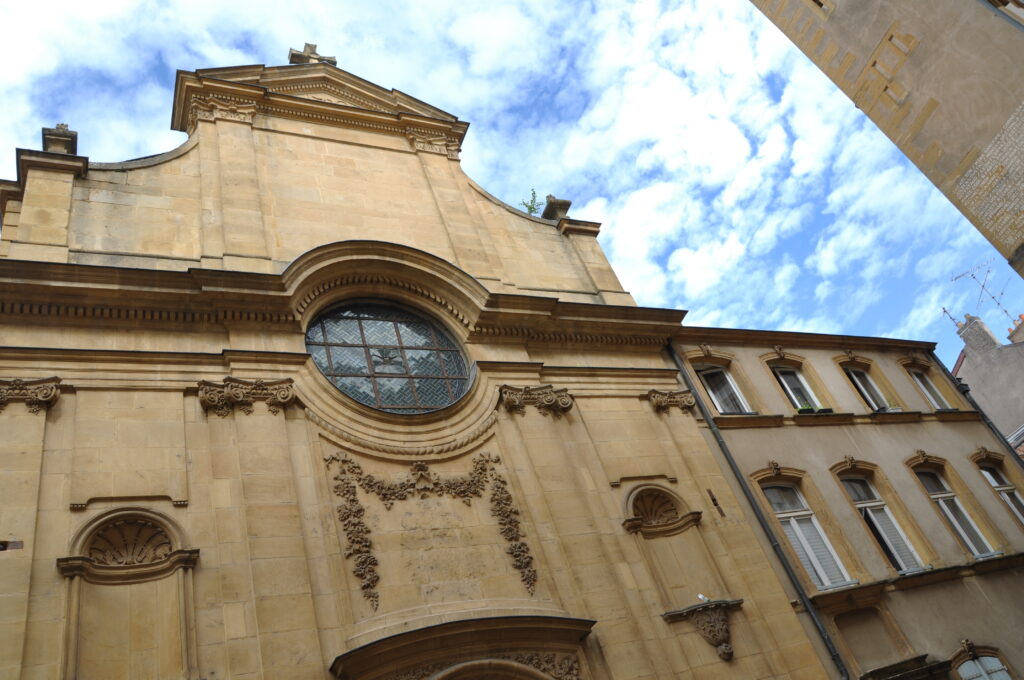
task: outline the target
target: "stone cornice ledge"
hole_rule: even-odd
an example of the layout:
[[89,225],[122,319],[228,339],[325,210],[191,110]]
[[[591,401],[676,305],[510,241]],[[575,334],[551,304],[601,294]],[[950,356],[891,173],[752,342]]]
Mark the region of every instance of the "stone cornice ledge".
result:
[[785,416],[778,414],[756,414],[749,414],[722,415],[714,417],[715,423],[719,429],[761,428],[768,427],[779,427],[783,425]]
[[57,569],[65,578],[80,577],[91,583],[102,584],[123,584],[136,583],[158,579],[170,574],[179,569],[191,569],[198,563],[200,549],[181,549],[171,552],[165,559],[152,563],[128,566],[118,565],[99,565],[90,558],[82,556],[57,558]]

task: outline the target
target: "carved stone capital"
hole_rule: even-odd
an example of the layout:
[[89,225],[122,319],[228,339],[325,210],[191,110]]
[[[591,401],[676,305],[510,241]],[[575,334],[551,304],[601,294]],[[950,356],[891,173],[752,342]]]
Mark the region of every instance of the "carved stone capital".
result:
[[20,401],[25,403],[32,413],[36,413],[53,405],[60,398],[59,385],[62,379],[55,377],[50,378],[30,380],[15,379],[9,380],[0,380],[0,412],[10,402]]
[[704,640],[715,648],[720,658],[726,661],[732,660],[733,654],[733,649],[730,642],[730,632],[728,620],[728,611],[740,608],[743,602],[742,598],[735,600],[712,600],[679,610],[671,611],[663,614],[663,618],[670,623],[677,621],[690,620]]
[[199,401],[205,411],[212,411],[224,418],[237,406],[247,415],[252,414],[254,401],[265,401],[271,413],[277,414],[280,408],[285,406],[294,400],[293,380],[289,379],[266,381],[260,379],[248,381],[226,376],[222,382],[199,381]]
[[508,385],[503,385],[499,387],[500,401],[509,412],[525,413],[525,405],[534,405],[544,416],[551,415],[558,417],[572,409],[574,401],[566,388],[555,389],[550,385],[546,385],[534,387],[519,387]]
[[663,391],[652,389],[646,395],[647,400],[651,403],[656,412],[661,413],[667,412],[673,407],[677,407],[682,411],[692,410],[696,405],[696,401],[694,397],[688,390],[676,391]]
[[257,110],[257,106],[250,102],[238,102],[211,96],[203,98],[196,98],[192,100],[189,115],[189,130],[193,130],[197,121],[203,120],[214,121],[219,119],[252,124],[253,117]]

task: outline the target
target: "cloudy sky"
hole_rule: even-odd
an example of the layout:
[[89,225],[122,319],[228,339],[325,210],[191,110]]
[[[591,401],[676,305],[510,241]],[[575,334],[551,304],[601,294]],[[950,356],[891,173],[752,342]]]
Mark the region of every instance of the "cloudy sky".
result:
[[425,0],[404,3],[309,0],[299,3],[186,0],[179,2],[0,2],[0,178],[15,179],[14,148],[39,148],[39,128],[64,121],[79,132],[79,152],[95,161],[116,161],[166,151],[184,141],[184,134],[168,130],[174,70],[255,63],[286,64],[288,48],[313,42],[343,68],[374,82],[409,93],[472,123],[463,152],[463,168],[490,192],[515,205],[531,191],[573,199],[572,217],[603,222],[601,241],[628,290],[644,305],[689,309],[688,324],[891,336],[939,341],[939,356],[951,366],[961,345],[942,309],[980,314],[1001,338],[1009,322],[973,281],[950,278],[976,266],[1013,314],[1024,312],[1024,281],[861,113],[746,0],[576,3]]

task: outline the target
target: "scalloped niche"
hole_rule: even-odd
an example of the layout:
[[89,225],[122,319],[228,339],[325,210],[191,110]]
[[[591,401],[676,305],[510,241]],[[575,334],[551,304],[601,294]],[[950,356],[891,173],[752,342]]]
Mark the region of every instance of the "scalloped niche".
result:
[[198,549],[183,549],[177,534],[167,523],[150,513],[120,511],[102,516],[86,526],[71,556],[58,559],[57,568],[65,578],[67,587],[68,625],[62,677],[66,680],[108,680],[112,678],[151,678],[155,680],[181,680],[194,677],[196,667],[192,595],[192,570],[198,558]]

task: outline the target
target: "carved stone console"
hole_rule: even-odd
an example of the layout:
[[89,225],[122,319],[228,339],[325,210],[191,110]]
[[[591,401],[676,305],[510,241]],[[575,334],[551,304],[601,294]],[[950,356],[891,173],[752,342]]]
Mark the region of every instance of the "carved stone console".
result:
[[223,418],[231,413],[235,406],[247,415],[252,414],[254,401],[265,401],[270,412],[274,414],[294,400],[293,380],[289,379],[266,381],[260,379],[248,381],[226,376],[221,383],[206,381],[199,381],[199,401],[205,411],[212,411]]
[[574,400],[566,388],[555,389],[552,385],[546,385],[534,387],[519,387],[508,385],[503,385],[499,387],[500,401],[509,412],[524,413],[526,405],[533,405],[544,415],[560,416],[573,408]]
[[59,388],[62,379],[55,377],[50,378],[23,380],[22,379],[0,380],[0,412],[10,402],[24,402],[31,413],[37,413],[41,410],[47,409],[58,401],[60,395]]
[[730,640],[730,631],[728,619],[728,612],[740,608],[743,602],[742,598],[735,600],[713,600],[694,605],[683,609],[670,611],[662,615],[666,622],[672,623],[678,621],[688,620],[692,622],[697,631],[706,642],[716,648],[719,658],[728,661],[733,658],[733,650]]

